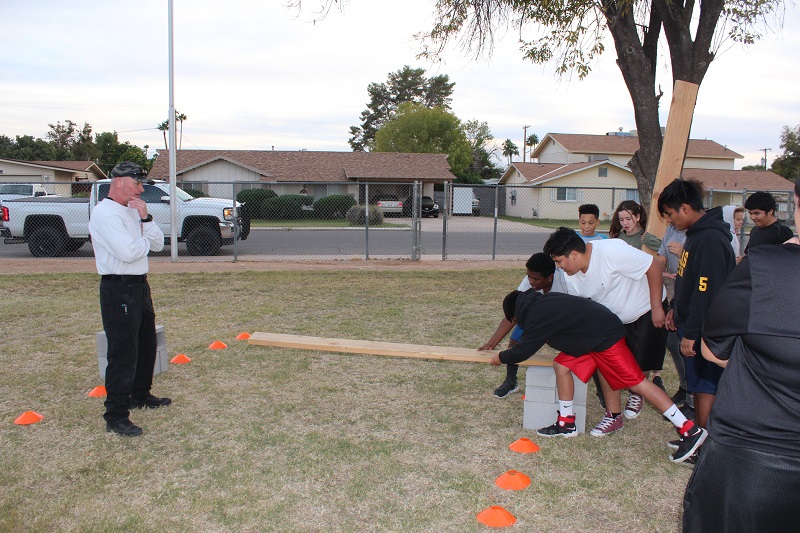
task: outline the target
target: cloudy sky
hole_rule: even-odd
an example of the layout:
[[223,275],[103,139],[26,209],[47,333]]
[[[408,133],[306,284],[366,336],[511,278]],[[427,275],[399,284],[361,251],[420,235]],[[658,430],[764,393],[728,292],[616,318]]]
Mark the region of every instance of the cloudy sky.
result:
[[[323,19],[314,21],[321,0],[304,0],[302,12],[286,7],[287,0],[174,0],[174,72],[176,109],[186,115],[182,148],[348,151],[349,126],[358,124],[368,98],[366,89],[370,82],[386,82],[387,74],[408,65],[425,68],[429,75],[446,74],[456,83],[452,107],[459,119],[487,121],[498,143],[508,137],[521,147],[524,127],[542,137],[549,132],[598,134],[635,128],[630,100],[616,65],[612,46],[585,81],[558,79],[552,68],[522,61],[513,30],[503,37],[491,57],[477,60],[453,48],[441,65],[415,59],[419,46],[412,34],[430,28],[434,0],[350,0],[343,12],[335,11]],[[68,119],[92,125],[95,132],[117,131],[121,141],[163,149],[163,134],[154,127],[168,117],[168,4],[166,0],[111,1],[103,0],[1,0],[0,18],[4,23],[0,38],[0,134],[45,137],[49,124]],[[800,125],[800,74],[797,59],[800,48],[800,9],[788,6],[782,31],[773,20],[769,21],[778,31],[748,49],[725,44],[700,89],[691,138],[712,139],[746,156],[736,165],[758,164],[766,147],[770,163],[779,153],[781,127]],[[662,59],[658,78],[662,88],[662,125],[666,124],[671,93],[671,76]]]

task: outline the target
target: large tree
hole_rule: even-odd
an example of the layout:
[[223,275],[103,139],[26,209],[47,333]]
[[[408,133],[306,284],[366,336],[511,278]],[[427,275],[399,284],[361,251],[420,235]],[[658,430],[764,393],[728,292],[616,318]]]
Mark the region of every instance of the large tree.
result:
[[781,4],[781,0],[704,0],[698,5],[695,0],[534,0],[436,0],[436,22],[431,30],[420,35],[427,43],[422,56],[437,57],[452,40],[460,40],[466,49],[478,56],[491,50],[496,32],[511,27],[518,33],[525,58],[537,63],[555,62],[557,72],[563,74],[576,73],[581,79],[590,72],[592,61],[604,51],[604,40],[607,34],[612,38],[617,56],[617,63],[632,99],[640,147],[629,163],[638,183],[640,198],[649,206],[662,146],[662,137],[658,111],[661,92],[656,86],[657,60],[664,55],[658,50],[662,34],[666,42],[673,79],[700,85],[720,45],[726,38],[749,44],[762,36],[757,26]]
[[508,157],[509,167],[512,162],[512,156],[520,154],[519,150],[516,144],[510,139],[506,139],[502,145],[502,152],[504,156]]
[[481,184],[486,179],[499,179],[503,171],[495,165],[494,156],[498,149],[491,144],[494,138],[487,122],[481,122],[474,119],[466,121],[463,125],[463,130],[470,145],[471,155],[471,162],[465,173],[458,181],[463,182]]
[[77,123],[67,119],[63,125],[60,121],[55,124],[48,124],[50,130],[46,135],[47,138],[54,147],[56,151],[56,160],[95,160],[98,156],[98,152],[94,142],[91,125],[85,122],[81,129],[77,129]]
[[407,102],[399,106],[395,115],[382,126],[375,135],[374,152],[440,153],[448,155],[447,161],[456,176],[463,176],[468,168],[471,160],[471,149],[459,119],[454,115],[441,107],[429,108],[419,103]]
[[788,126],[784,126],[781,135],[781,142],[780,146],[784,152],[776,158],[771,167],[772,171],[791,181],[797,182],[800,177],[800,124],[792,129]]
[[361,125],[350,127],[351,137],[348,141],[353,151],[366,151],[372,149],[376,133],[384,123],[392,118],[401,104],[412,101],[427,108],[437,108],[450,109],[451,97],[455,83],[449,81],[447,74],[426,78],[424,69],[405,66],[402,69],[388,74],[387,83],[369,83],[368,90],[370,100],[366,109],[361,114]]

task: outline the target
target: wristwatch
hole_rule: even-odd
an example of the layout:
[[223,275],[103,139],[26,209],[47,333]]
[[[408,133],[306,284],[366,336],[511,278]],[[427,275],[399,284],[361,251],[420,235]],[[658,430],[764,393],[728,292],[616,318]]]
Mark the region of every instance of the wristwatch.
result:
[[147,214],[149,215],[145,218],[140,220],[141,223],[145,223],[153,221],[153,217],[152,214]]

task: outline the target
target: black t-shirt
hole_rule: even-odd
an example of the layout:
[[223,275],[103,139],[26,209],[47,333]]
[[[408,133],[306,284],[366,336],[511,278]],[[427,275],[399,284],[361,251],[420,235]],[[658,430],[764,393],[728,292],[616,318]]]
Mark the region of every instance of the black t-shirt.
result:
[[745,255],[753,247],[765,244],[782,244],[793,237],[791,229],[776,221],[774,223],[764,227],[756,227],[751,230],[748,243],[745,249]]
[[729,360],[722,376],[710,417],[709,428],[711,437],[720,443],[786,455],[800,457],[800,279],[800,246],[791,244],[776,246],[763,246],[753,249],[734,270],[710,306],[704,325],[703,335],[707,345],[718,358]]
[[545,343],[557,350],[577,357],[593,351],[602,351],[609,348],[624,337],[624,328],[619,318],[603,305],[588,299],[563,293],[553,292],[543,295],[531,289],[519,295],[515,311],[517,322],[524,330],[520,341],[511,348],[499,353],[501,362],[505,364],[516,364],[534,355]]

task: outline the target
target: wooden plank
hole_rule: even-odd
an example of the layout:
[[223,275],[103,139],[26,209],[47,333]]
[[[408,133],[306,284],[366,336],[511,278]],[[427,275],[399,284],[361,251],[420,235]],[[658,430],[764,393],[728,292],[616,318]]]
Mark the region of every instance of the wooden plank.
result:
[[662,239],[666,229],[666,222],[658,211],[658,198],[661,191],[671,182],[680,176],[684,163],[699,86],[682,80],[677,80],[674,85],[673,94],[656,177],[653,190],[653,194],[648,215],[648,232]]
[[[452,347],[423,345],[318,337],[259,332],[254,332],[248,340],[249,344],[278,347],[361,354],[428,359],[482,363],[488,363],[497,351],[479,351],[475,349]],[[519,365],[521,366],[552,366],[553,355],[537,354]]]

